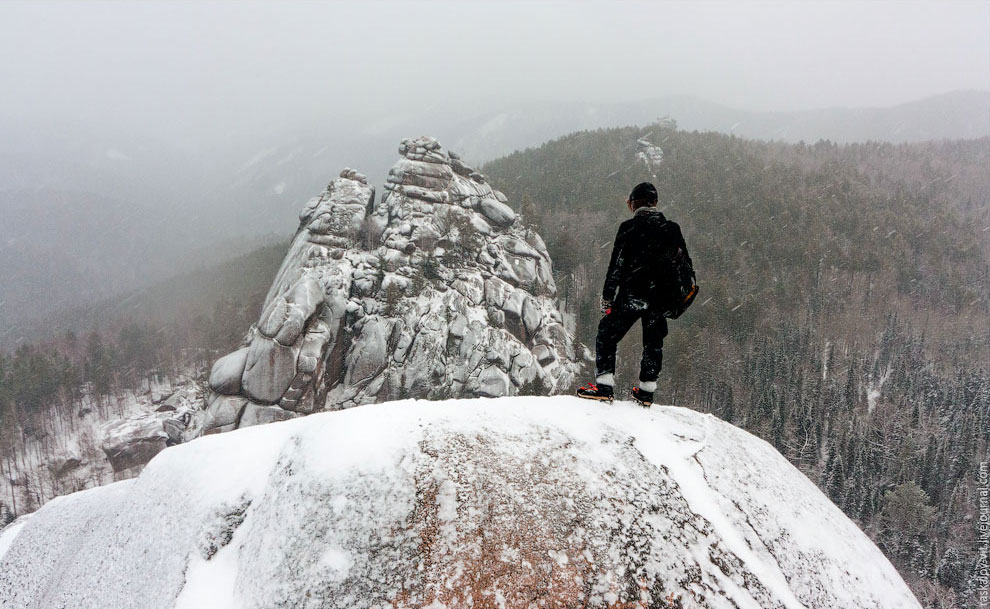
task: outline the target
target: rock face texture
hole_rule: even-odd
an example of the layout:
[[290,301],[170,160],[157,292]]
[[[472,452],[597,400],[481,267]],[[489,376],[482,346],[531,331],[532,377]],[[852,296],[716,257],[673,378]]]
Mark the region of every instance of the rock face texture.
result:
[[798,470],[765,442],[715,418],[686,409],[656,406],[648,411],[626,402],[608,408],[572,397],[517,397],[492,400],[410,401],[369,406],[203,438],[164,450],[134,479],[61,497],[0,533],[0,606],[27,609],[115,609],[427,608],[490,608],[921,609],[881,551]]
[[577,371],[572,344],[554,300],[556,292],[547,248],[537,233],[522,226],[503,194],[431,137],[403,140],[399,149],[401,157],[389,173],[384,196],[379,199],[365,177],[347,168],[301,211],[299,229],[268,294],[259,320],[250,330],[242,348],[217,360],[210,375],[211,394],[202,430],[209,434],[310,413],[405,397],[505,396],[523,392],[564,390]]

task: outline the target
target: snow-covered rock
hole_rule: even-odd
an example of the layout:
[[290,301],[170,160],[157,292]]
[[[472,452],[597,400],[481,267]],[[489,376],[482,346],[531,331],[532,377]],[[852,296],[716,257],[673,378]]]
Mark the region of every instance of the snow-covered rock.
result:
[[[521,390],[559,391],[569,386],[577,370],[573,346],[556,303],[550,256],[540,236],[521,225],[503,193],[493,189],[485,178],[429,137],[402,140],[399,160],[390,171],[380,201],[365,177],[348,168],[300,212],[300,227],[267,296],[260,318],[248,333],[242,348],[217,360],[209,377],[212,390],[203,424],[204,433],[222,432],[268,420],[406,397],[429,398],[515,395]],[[266,417],[244,416],[250,407]],[[284,410],[279,417],[261,407]]]
[[643,161],[647,169],[652,173],[656,171],[663,161],[664,155],[662,148],[653,144],[645,137],[637,139],[637,144],[638,150],[636,155],[639,160]]
[[197,386],[193,381],[179,386],[167,399],[162,400],[154,411],[140,411],[123,418],[111,420],[100,427],[101,448],[116,477],[125,473],[133,476],[156,455],[169,445],[178,443],[199,434],[200,428],[202,399]]
[[101,446],[113,470],[118,472],[144,465],[165,448],[168,437],[161,420],[153,414],[143,414],[124,419],[119,419],[106,424],[102,429],[104,438]]
[[610,408],[569,397],[519,397],[490,400],[409,401],[376,405],[197,439],[159,453],[138,478],[58,498],[0,533],[0,607],[80,609],[422,607],[659,607],[759,609],[907,609],[920,607],[880,550],[799,471],[764,441],[708,415],[673,407],[641,408],[621,402]]

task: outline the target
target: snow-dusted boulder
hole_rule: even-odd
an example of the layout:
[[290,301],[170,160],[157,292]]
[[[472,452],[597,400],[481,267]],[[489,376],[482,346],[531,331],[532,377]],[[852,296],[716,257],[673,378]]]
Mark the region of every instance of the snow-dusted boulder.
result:
[[[202,396],[195,382],[190,381],[178,386],[172,394],[159,402],[155,410],[134,413],[126,417],[109,421],[99,427],[100,446],[115,476],[123,474],[134,475],[151,459],[169,445],[180,443],[200,434],[202,419]],[[212,377],[229,362],[229,357],[214,366]]]
[[507,225],[512,223],[515,219],[515,213],[509,206],[497,200],[486,198],[480,201],[479,205],[479,209],[487,219],[498,225]]
[[160,418],[152,413],[113,421],[103,427],[103,440],[101,447],[114,471],[119,472],[144,465],[165,448],[168,437]]
[[0,607],[100,609],[429,607],[648,607],[787,609],[908,609],[920,607],[886,558],[812,483],[765,442],[712,417],[676,407],[640,408],[623,402],[607,408],[574,398],[515,398],[382,404],[203,438],[163,451],[134,479],[62,497],[0,533]]
[[241,392],[241,381],[246,365],[249,349],[243,348],[218,359],[213,366],[209,378],[209,384],[217,393],[225,395],[234,395]]
[[209,378],[212,390],[203,424],[204,433],[227,431],[261,419],[243,416],[246,407],[277,407],[289,413],[306,414],[405,397],[501,396],[540,389],[552,392],[568,388],[577,370],[573,346],[556,303],[550,256],[541,237],[519,223],[504,194],[492,188],[485,179],[430,137],[403,140],[398,151],[402,156],[388,174],[384,195],[379,201],[365,177],[347,168],[301,211],[301,225],[268,294],[261,315],[240,349],[216,361]]

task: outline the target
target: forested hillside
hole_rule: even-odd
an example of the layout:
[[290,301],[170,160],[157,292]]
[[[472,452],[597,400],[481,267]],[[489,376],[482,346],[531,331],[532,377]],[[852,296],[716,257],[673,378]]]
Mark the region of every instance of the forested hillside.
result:
[[0,527],[16,515],[32,511],[54,496],[96,484],[91,480],[73,480],[72,469],[81,465],[65,455],[74,453],[65,447],[87,442],[99,442],[99,438],[80,437],[111,418],[123,416],[134,396],[162,387],[171,388],[185,376],[208,370],[217,354],[234,348],[257,315],[270,281],[284,257],[285,243],[264,247],[229,262],[177,277],[100,305],[65,311],[37,324],[28,334],[33,340],[20,340],[8,350],[0,349],[0,472],[5,478],[0,487],[10,490],[0,494]]
[[[978,464],[986,462],[990,425],[990,299],[990,238],[990,139],[898,145],[884,143],[796,145],[750,141],[713,133],[681,132],[666,125],[577,133],[490,163],[483,170],[513,201],[521,201],[524,218],[538,228],[550,248],[561,293],[575,319],[578,340],[593,346],[598,316],[598,299],[616,228],[629,214],[623,203],[632,185],[647,179],[657,184],[662,212],[682,225],[702,292],[691,310],[671,325],[657,400],[714,412],[771,442],[817,484],[882,547],[928,607],[975,606],[977,481]],[[619,347],[619,385],[634,382],[639,358],[638,329]],[[652,166],[638,155],[640,137],[663,149],[663,161]]]

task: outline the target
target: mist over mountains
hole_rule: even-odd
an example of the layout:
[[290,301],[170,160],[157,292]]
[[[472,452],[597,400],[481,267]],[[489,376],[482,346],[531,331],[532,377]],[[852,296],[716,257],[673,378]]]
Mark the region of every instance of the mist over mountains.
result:
[[752,139],[811,143],[823,139],[839,143],[877,141],[897,143],[942,139],[975,138],[990,133],[990,91],[960,91],[885,108],[828,108],[789,112],[761,112],[738,109],[690,96],[678,96],[621,104],[547,103],[508,108],[491,114],[456,142],[467,158],[489,160],[577,130],[649,124],[663,118],[673,119],[681,130],[714,131]]
[[652,123],[668,117],[682,130],[717,131],[754,139],[813,142],[822,139],[843,142],[874,140],[896,142],[979,137],[990,133],[990,91],[961,91],[886,108],[835,108],[782,113],[743,111],[693,97],[679,96],[625,103],[543,102],[485,107],[436,106],[354,125],[330,118],[324,125],[306,125],[293,130],[212,136],[217,141],[194,143],[79,125],[0,123],[0,292],[0,322],[4,342],[16,341],[40,315],[101,300],[202,266],[217,263],[261,245],[285,238],[294,229],[298,204],[325,186],[326,177],[348,164],[369,175],[372,183],[382,183],[392,155],[382,153],[403,137],[429,132],[462,152],[467,162],[480,163],[579,130]]

